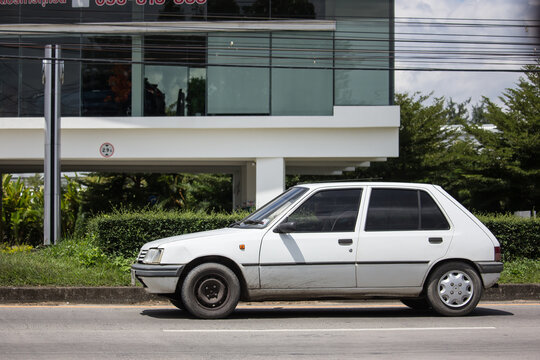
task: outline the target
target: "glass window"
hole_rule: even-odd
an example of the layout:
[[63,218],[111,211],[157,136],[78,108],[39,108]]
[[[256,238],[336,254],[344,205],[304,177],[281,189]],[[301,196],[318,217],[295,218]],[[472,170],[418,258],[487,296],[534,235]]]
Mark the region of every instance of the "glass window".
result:
[[447,220],[440,209],[430,195],[423,191],[420,192],[421,208],[421,228],[425,230],[447,230],[450,228],[449,224]]
[[420,218],[418,194],[417,190],[387,189],[372,189],[371,194],[365,228],[366,231],[386,231],[409,230],[419,230]]
[[333,83],[332,79],[333,51],[332,33],[322,32],[275,32],[272,37],[272,115],[331,115],[333,111]]
[[21,6],[3,6],[1,11],[0,12],[0,24],[12,24],[19,23],[19,13]]
[[[21,88],[21,103],[20,116],[44,116],[44,86],[42,83],[42,62],[45,52],[45,45],[60,45],[63,58],[80,58],[80,41],[78,36],[71,37],[58,38],[42,37],[37,38],[21,37],[21,49],[23,57],[31,57],[21,60],[22,75]],[[78,116],[80,100],[79,92],[80,76],[80,63],[77,61],[64,61],[64,82],[61,88],[61,95],[62,101],[61,116]]]
[[208,82],[208,114],[216,115],[239,114],[249,114],[266,115],[270,113],[269,98],[270,74],[269,67],[270,42],[268,33],[244,33],[240,34],[225,33],[208,36],[208,61],[209,65],[207,70]]
[[[83,37],[82,59],[95,60],[82,63],[82,116],[127,116],[131,114],[131,65],[123,61],[131,61],[131,37],[118,37],[97,36],[95,37]],[[113,60],[123,60],[121,63]]]
[[144,10],[144,20],[148,22],[157,21],[205,21],[206,4],[201,5],[196,2],[192,4],[177,4],[172,0],[166,0],[164,5],[147,4],[143,6],[139,5],[134,5],[136,11]]
[[280,215],[300,198],[308,189],[300,187],[293,187],[288,190],[277,197],[243,220],[235,225],[237,227],[256,227],[263,228],[270,222]]
[[321,191],[315,194],[308,199],[287,218],[286,222],[291,222],[295,224],[296,232],[351,232],[355,230],[362,190],[360,189],[348,189],[344,190],[331,190]]
[[335,105],[388,105],[390,101],[390,70],[386,70],[391,63],[389,55],[390,43],[390,27],[389,18],[391,6],[391,1],[371,0],[337,0],[332,2],[333,7],[327,8],[327,13],[333,15],[337,20],[335,38],[336,64],[335,79]]
[[63,4],[54,4],[48,3],[42,6],[42,3],[32,4],[24,4],[20,5],[21,23],[31,24],[42,23],[53,24],[68,23],[75,23],[80,22],[80,8],[72,8],[71,1]]
[[[0,116],[5,117],[14,117],[18,116],[18,96],[19,64],[18,59],[0,59]],[[2,55],[17,56],[19,51],[18,41],[15,39],[1,39],[0,54]]]
[[[206,38],[199,36],[152,37],[145,37],[144,96],[144,116],[187,116],[204,115],[205,111],[206,83],[206,69],[200,67],[206,64]],[[170,66],[166,63],[176,63]]]
[[309,19],[324,18],[325,12],[326,0],[304,0],[300,1],[280,0],[271,0],[271,18],[294,18]]

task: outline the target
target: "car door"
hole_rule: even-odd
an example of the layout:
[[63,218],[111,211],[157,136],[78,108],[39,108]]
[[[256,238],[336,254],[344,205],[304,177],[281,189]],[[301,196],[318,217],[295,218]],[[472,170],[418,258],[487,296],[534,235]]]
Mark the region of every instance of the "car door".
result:
[[280,224],[288,223],[289,230],[285,233],[277,233],[271,230],[263,237],[260,255],[260,272],[261,288],[272,289],[335,288],[354,288],[356,284],[355,266],[356,246],[358,238],[356,229],[359,207],[362,195],[362,188],[353,188],[349,189],[341,189],[321,190],[315,193],[292,211]]
[[357,260],[357,277],[358,287],[364,288],[399,287],[420,287],[431,263],[444,256],[447,251],[453,236],[453,228],[439,206],[428,192],[422,189],[406,188],[371,188],[369,200],[363,211],[367,211],[359,237]]

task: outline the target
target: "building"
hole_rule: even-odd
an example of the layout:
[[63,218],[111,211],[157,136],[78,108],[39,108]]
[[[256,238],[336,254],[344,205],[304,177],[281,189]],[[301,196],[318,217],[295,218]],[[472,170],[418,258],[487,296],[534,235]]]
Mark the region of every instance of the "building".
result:
[[205,172],[234,174],[234,205],[239,206],[255,202],[259,206],[283,191],[285,174],[334,174],[398,155],[399,108],[393,105],[393,0],[0,0],[0,172],[42,171],[44,140],[42,61],[45,44],[61,44],[65,68],[62,96],[61,154],[63,171],[86,171]]

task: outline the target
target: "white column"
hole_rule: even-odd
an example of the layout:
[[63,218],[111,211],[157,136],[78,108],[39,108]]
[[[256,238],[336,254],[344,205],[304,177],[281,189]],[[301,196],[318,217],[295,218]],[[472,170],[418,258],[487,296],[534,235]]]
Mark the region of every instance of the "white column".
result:
[[284,191],[285,187],[285,162],[283,158],[257,158],[256,163],[256,208],[259,208]]

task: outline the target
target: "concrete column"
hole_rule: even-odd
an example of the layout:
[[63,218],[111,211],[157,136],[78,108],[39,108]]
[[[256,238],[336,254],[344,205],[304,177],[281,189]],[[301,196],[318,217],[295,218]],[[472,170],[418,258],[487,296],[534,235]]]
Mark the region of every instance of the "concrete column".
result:
[[242,206],[245,208],[250,208],[255,206],[256,202],[256,162],[250,161],[242,168],[243,174],[243,202]]
[[131,116],[143,116],[144,108],[144,66],[141,62],[143,61],[143,40],[142,36],[132,36],[132,86],[131,93],[132,97],[131,112]]
[[285,162],[283,158],[257,158],[256,163],[256,207],[259,208],[284,191],[285,187]]
[[242,205],[243,200],[242,191],[243,181],[242,171],[240,170],[235,170],[232,174],[232,185],[233,197],[232,206],[233,210],[240,208]]

